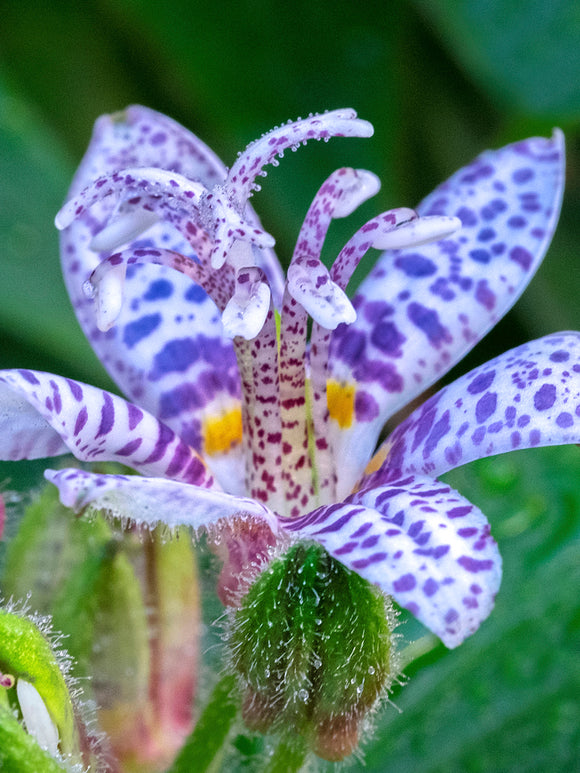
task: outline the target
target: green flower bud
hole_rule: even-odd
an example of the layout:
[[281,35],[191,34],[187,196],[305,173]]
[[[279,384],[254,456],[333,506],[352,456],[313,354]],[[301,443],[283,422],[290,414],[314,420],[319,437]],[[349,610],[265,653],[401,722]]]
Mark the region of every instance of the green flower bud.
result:
[[58,491],[51,485],[27,509],[15,537],[8,545],[3,582],[4,591],[16,598],[28,594],[34,607],[52,615],[56,627],[67,635],[67,646],[75,662],[75,675],[83,678],[84,687],[96,704],[99,728],[106,732],[110,756],[126,772],[151,773],[166,769],[190,732],[198,658],[199,606],[195,560],[190,533],[185,529],[175,531],[171,537],[163,530],[141,531],[117,528],[99,516],[78,519],[58,501]]
[[318,545],[301,543],[294,546],[282,557],[274,561],[257,579],[233,616],[229,636],[232,664],[243,682],[243,719],[251,729],[303,735],[318,755],[328,760],[341,760],[357,747],[362,723],[396,674],[396,662],[393,645],[394,614],[388,600],[373,586],[332,558]]
[[25,771],[80,770],[84,768],[82,750],[84,735],[84,727],[67,678],[69,662],[63,651],[56,651],[50,639],[47,620],[39,617],[28,617],[10,608],[0,610],[0,769]]

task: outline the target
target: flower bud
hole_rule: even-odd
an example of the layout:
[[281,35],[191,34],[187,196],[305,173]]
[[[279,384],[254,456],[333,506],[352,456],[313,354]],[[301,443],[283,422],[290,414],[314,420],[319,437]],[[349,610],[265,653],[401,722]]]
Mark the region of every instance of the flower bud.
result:
[[129,530],[117,531],[99,517],[89,520],[71,518],[71,513],[58,502],[56,490],[50,487],[26,510],[17,534],[8,546],[3,583],[4,591],[17,598],[29,593],[32,604],[42,612],[52,614],[56,627],[67,635],[67,646],[75,661],[75,674],[82,677],[85,688],[98,706],[97,719],[110,744],[110,762],[118,769],[148,773],[166,769],[190,732],[198,655],[199,605],[194,557],[190,534],[185,530],[170,537],[159,530],[141,533]]
[[393,642],[394,614],[388,601],[376,588],[332,558],[319,545],[300,543],[272,563],[257,579],[233,615],[229,637],[232,664],[242,679],[244,720],[251,729],[303,735],[317,755],[329,760],[341,760],[357,747],[362,723],[397,673]]
[[10,607],[0,610],[0,769],[10,771],[42,771],[81,770],[90,762],[94,771],[102,770],[98,757],[96,739],[90,738],[77,701],[78,686],[72,691],[68,673],[70,662],[63,652],[53,648],[58,639],[51,642],[47,619],[36,616],[28,617]]

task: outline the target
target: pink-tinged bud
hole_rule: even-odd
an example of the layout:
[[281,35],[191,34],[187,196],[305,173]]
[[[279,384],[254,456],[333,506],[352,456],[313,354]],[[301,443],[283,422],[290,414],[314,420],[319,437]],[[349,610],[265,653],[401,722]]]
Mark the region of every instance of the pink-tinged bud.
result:
[[90,663],[96,699],[100,707],[99,720],[124,773],[151,773],[166,770],[192,729],[192,711],[197,675],[199,623],[199,602],[190,534],[185,531],[170,539],[156,530],[150,533],[124,536],[124,550],[114,552],[95,590],[98,605],[94,621],[94,635]]
[[31,592],[31,602],[45,614],[52,614],[56,627],[66,635],[67,646],[76,663],[75,671],[97,706],[98,727],[107,734],[110,750],[108,757],[112,773],[151,773],[166,770],[192,729],[192,713],[197,675],[199,636],[199,601],[195,560],[190,533],[186,530],[169,533],[158,530],[139,532],[113,529],[101,518],[75,520],[59,502],[51,486],[27,509],[15,538],[8,546],[2,591],[15,597]]
[[285,736],[302,735],[316,755],[337,762],[352,753],[358,746],[361,726],[397,673],[393,636],[395,617],[388,600],[373,586],[332,558],[317,544],[297,544],[263,571],[242,601],[240,608],[233,613],[229,635],[232,663],[245,685],[242,711],[245,723],[252,729],[263,733],[271,729]]
[[238,606],[241,598],[247,591],[259,570],[269,561],[270,552],[276,543],[276,539],[267,523],[257,519],[236,517],[224,523],[220,530],[208,535],[208,547],[223,563],[217,585],[217,595],[225,606]]

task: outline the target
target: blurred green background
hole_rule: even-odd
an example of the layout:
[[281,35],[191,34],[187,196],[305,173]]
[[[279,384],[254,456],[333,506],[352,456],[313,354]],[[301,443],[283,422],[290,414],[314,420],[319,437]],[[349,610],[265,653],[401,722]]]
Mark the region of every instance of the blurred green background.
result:
[[[195,131],[230,165],[239,149],[274,125],[307,113],[351,105],[376,127],[373,139],[315,143],[286,156],[280,167],[271,171],[253,201],[266,227],[276,238],[281,259],[288,260],[304,213],[322,180],[340,165],[369,168],[382,178],[383,190],[351,218],[334,226],[326,250],[330,257],[363,220],[392,206],[412,206],[447,176],[482,150],[560,126],[566,132],[568,152],[567,187],[560,226],[548,257],[520,303],[458,369],[462,370],[525,340],[557,330],[580,328],[578,252],[580,189],[580,4],[575,0],[422,0],[391,2],[236,0],[208,3],[183,0],[61,0],[57,2],[2,0],[0,34],[0,367],[34,366],[107,386],[109,382],[78,329],[61,282],[54,217],[98,115],[138,102],[165,112]],[[389,705],[377,720],[381,731],[366,751],[368,771],[569,771],[580,767],[580,582],[580,450],[571,448],[526,452],[473,465],[447,477],[489,515],[507,565],[497,610],[477,635],[456,652],[434,651],[393,699],[402,714]],[[27,484],[23,465],[2,465],[3,488]]]

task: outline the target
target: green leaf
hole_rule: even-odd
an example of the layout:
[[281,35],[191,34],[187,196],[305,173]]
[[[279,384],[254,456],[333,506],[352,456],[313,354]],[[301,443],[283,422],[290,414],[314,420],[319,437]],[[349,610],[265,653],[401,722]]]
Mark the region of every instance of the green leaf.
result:
[[46,367],[53,362],[73,361],[75,373],[67,373],[90,381],[93,374],[103,381],[103,374],[77,323],[65,289],[60,268],[58,236],[54,223],[54,216],[62,204],[72,176],[72,167],[56,137],[44,128],[40,117],[14,95],[0,72],[0,270],[2,277],[0,296],[0,326],[3,335],[0,344],[0,356],[4,365]]
[[563,773],[575,767],[580,746],[580,672],[577,665],[580,648],[580,616],[577,599],[580,588],[580,451],[574,447],[532,450],[484,460],[447,475],[447,480],[482,508],[489,518],[504,559],[504,577],[494,612],[478,632],[453,653],[440,648],[405,671],[411,680],[393,699],[401,714],[388,707],[379,721],[379,733],[366,755],[368,772],[420,770],[424,773],[499,770],[554,771]]
[[434,23],[448,49],[479,85],[512,113],[521,113],[563,122],[580,121],[580,7],[576,0],[529,0],[525,4],[514,0],[462,0],[453,3],[448,0],[415,0],[415,4],[430,22]]

